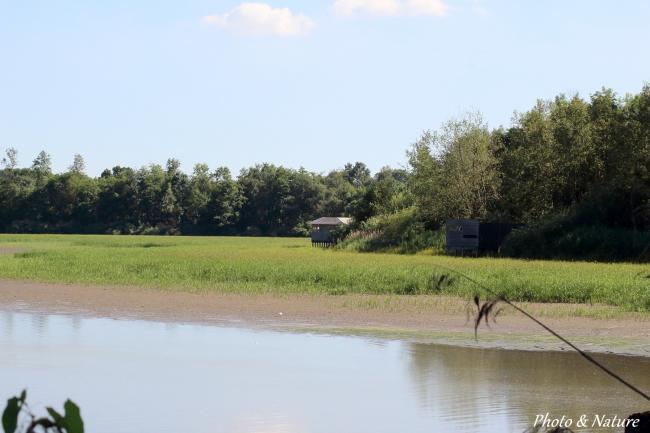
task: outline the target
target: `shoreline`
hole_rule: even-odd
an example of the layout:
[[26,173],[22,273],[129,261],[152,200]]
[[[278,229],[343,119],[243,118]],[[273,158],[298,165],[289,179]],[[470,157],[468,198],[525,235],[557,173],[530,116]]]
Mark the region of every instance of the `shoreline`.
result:
[[[124,320],[140,320],[262,329],[293,332],[303,332],[372,337],[482,348],[520,350],[569,351],[564,345],[530,320],[509,309],[499,316],[498,322],[488,328],[482,322],[476,342],[472,320],[467,321],[467,301],[459,298],[438,296],[360,295],[305,295],[198,293],[126,287],[115,287],[23,281],[0,280],[0,310],[13,312],[76,315]],[[650,357],[650,314],[619,312],[615,307],[574,304],[548,304],[518,303],[587,352]],[[604,318],[589,317],[589,309],[601,309],[612,316]]]

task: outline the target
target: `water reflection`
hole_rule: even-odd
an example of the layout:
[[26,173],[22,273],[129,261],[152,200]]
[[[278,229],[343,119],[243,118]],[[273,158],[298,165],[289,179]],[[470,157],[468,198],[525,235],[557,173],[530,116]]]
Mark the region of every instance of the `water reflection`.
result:
[[14,316],[11,312],[7,312],[7,313],[2,314],[2,320],[3,324],[2,328],[4,333],[4,338],[9,338],[13,333],[14,323],[13,325],[14,320]]
[[48,326],[49,316],[45,315],[40,315],[36,314],[31,316],[31,320],[32,326],[35,332],[35,334],[41,337],[45,335]]
[[81,318],[78,316],[75,315],[71,317],[71,323],[72,327],[75,331],[79,331],[81,328]]
[[[630,414],[647,407],[647,402],[598,370],[575,353],[484,350],[413,343],[406,346],[410,357],[409,370],[420,403],[439,416],[454,417],[473,424],[480,424],[481,419],[501,413],[508,418],[510,425],[533,422],[537,414],[566,415],[575,419],[584,413],[591,417],[596,414],[617,415],[624,418]],[[597,356],[603,363],[621,374],[642,389],[650,389],[650,359],[608,356]]]
[[[459,432],[521,432],[540,411],[562,414],[601,413],[625,415],[644,407],[630,392],[608,379],[572,353],[534,353],[468,349],[376,339],[272,332],[177,324],[0,312],[0,382],[4,398],[27,386],[38,411],[45,404],[59,404],[69,396],[80,403],[90,431],[117,433],[138,431],[212,433],[298,433],[364,432],[377,433],[450,431]],[[650,389],[650,360],[610,357],[605,361],[645,389]]]

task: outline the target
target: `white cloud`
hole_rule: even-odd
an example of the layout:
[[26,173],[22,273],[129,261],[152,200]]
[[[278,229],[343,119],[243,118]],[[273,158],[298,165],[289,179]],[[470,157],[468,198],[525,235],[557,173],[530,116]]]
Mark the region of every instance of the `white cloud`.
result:
[[446,4],[441,0],[407,0],[406,5],[406,11],[412,14],[417,15],[425,15],[444,16],[448,13],[448,8]]
[[448,11],[448,6],[441,0],[336,0],[334,4],[334,10],[337,15],[347,17],[361,15],[390,16],[418,16],[422,15],[437,16],[445,16]]
[[479,0],[474,0],[472,3],[471,9],[474,14],[485,17],[489,15],[488,9],[484,7]]
[[221,14],[205,16],[200,20],[204,23],[214,25],[238,33],[256,35],[271,35],[284,37],[305,35],[311,31],[315,25],[312,19],[302,14],[294,14],[289,8],[274,8],[264,3],[249,3],[245,2],[228,12]]
[[351,16],[362,13],[373,15],[385,15],[389,16],[398,14],[400,9],[401,5],[397,0],[336,0],[334,6],[335,14],[343,16]]

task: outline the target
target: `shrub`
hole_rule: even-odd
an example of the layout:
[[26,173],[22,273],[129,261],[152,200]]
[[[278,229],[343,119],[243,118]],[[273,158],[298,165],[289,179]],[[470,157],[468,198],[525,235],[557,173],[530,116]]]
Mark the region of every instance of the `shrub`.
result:
[[374,216],[363,223],[360,228],[349,233],[339,247],[349,249],[355,249],[361,251],[390,251],[402,253],[412,253],[426,249],[431,249],[437,253],[444,251],[444,232],[429,230],[417,217],[416,208],[410,207],[393,213]]

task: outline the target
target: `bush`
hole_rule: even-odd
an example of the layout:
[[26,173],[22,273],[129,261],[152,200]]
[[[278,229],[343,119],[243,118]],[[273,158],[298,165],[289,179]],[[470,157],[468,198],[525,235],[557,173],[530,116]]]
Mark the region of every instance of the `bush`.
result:
[[444,232],[428,230],[418,218],[414,206],[394,213],[374,216],[363,223],[359,229],[350,232],[339,246],[340,248],[353,249],[361,251],[388,251],[402,253],[412,253],[426,249],[431,249],[437,253],[444,251]]

